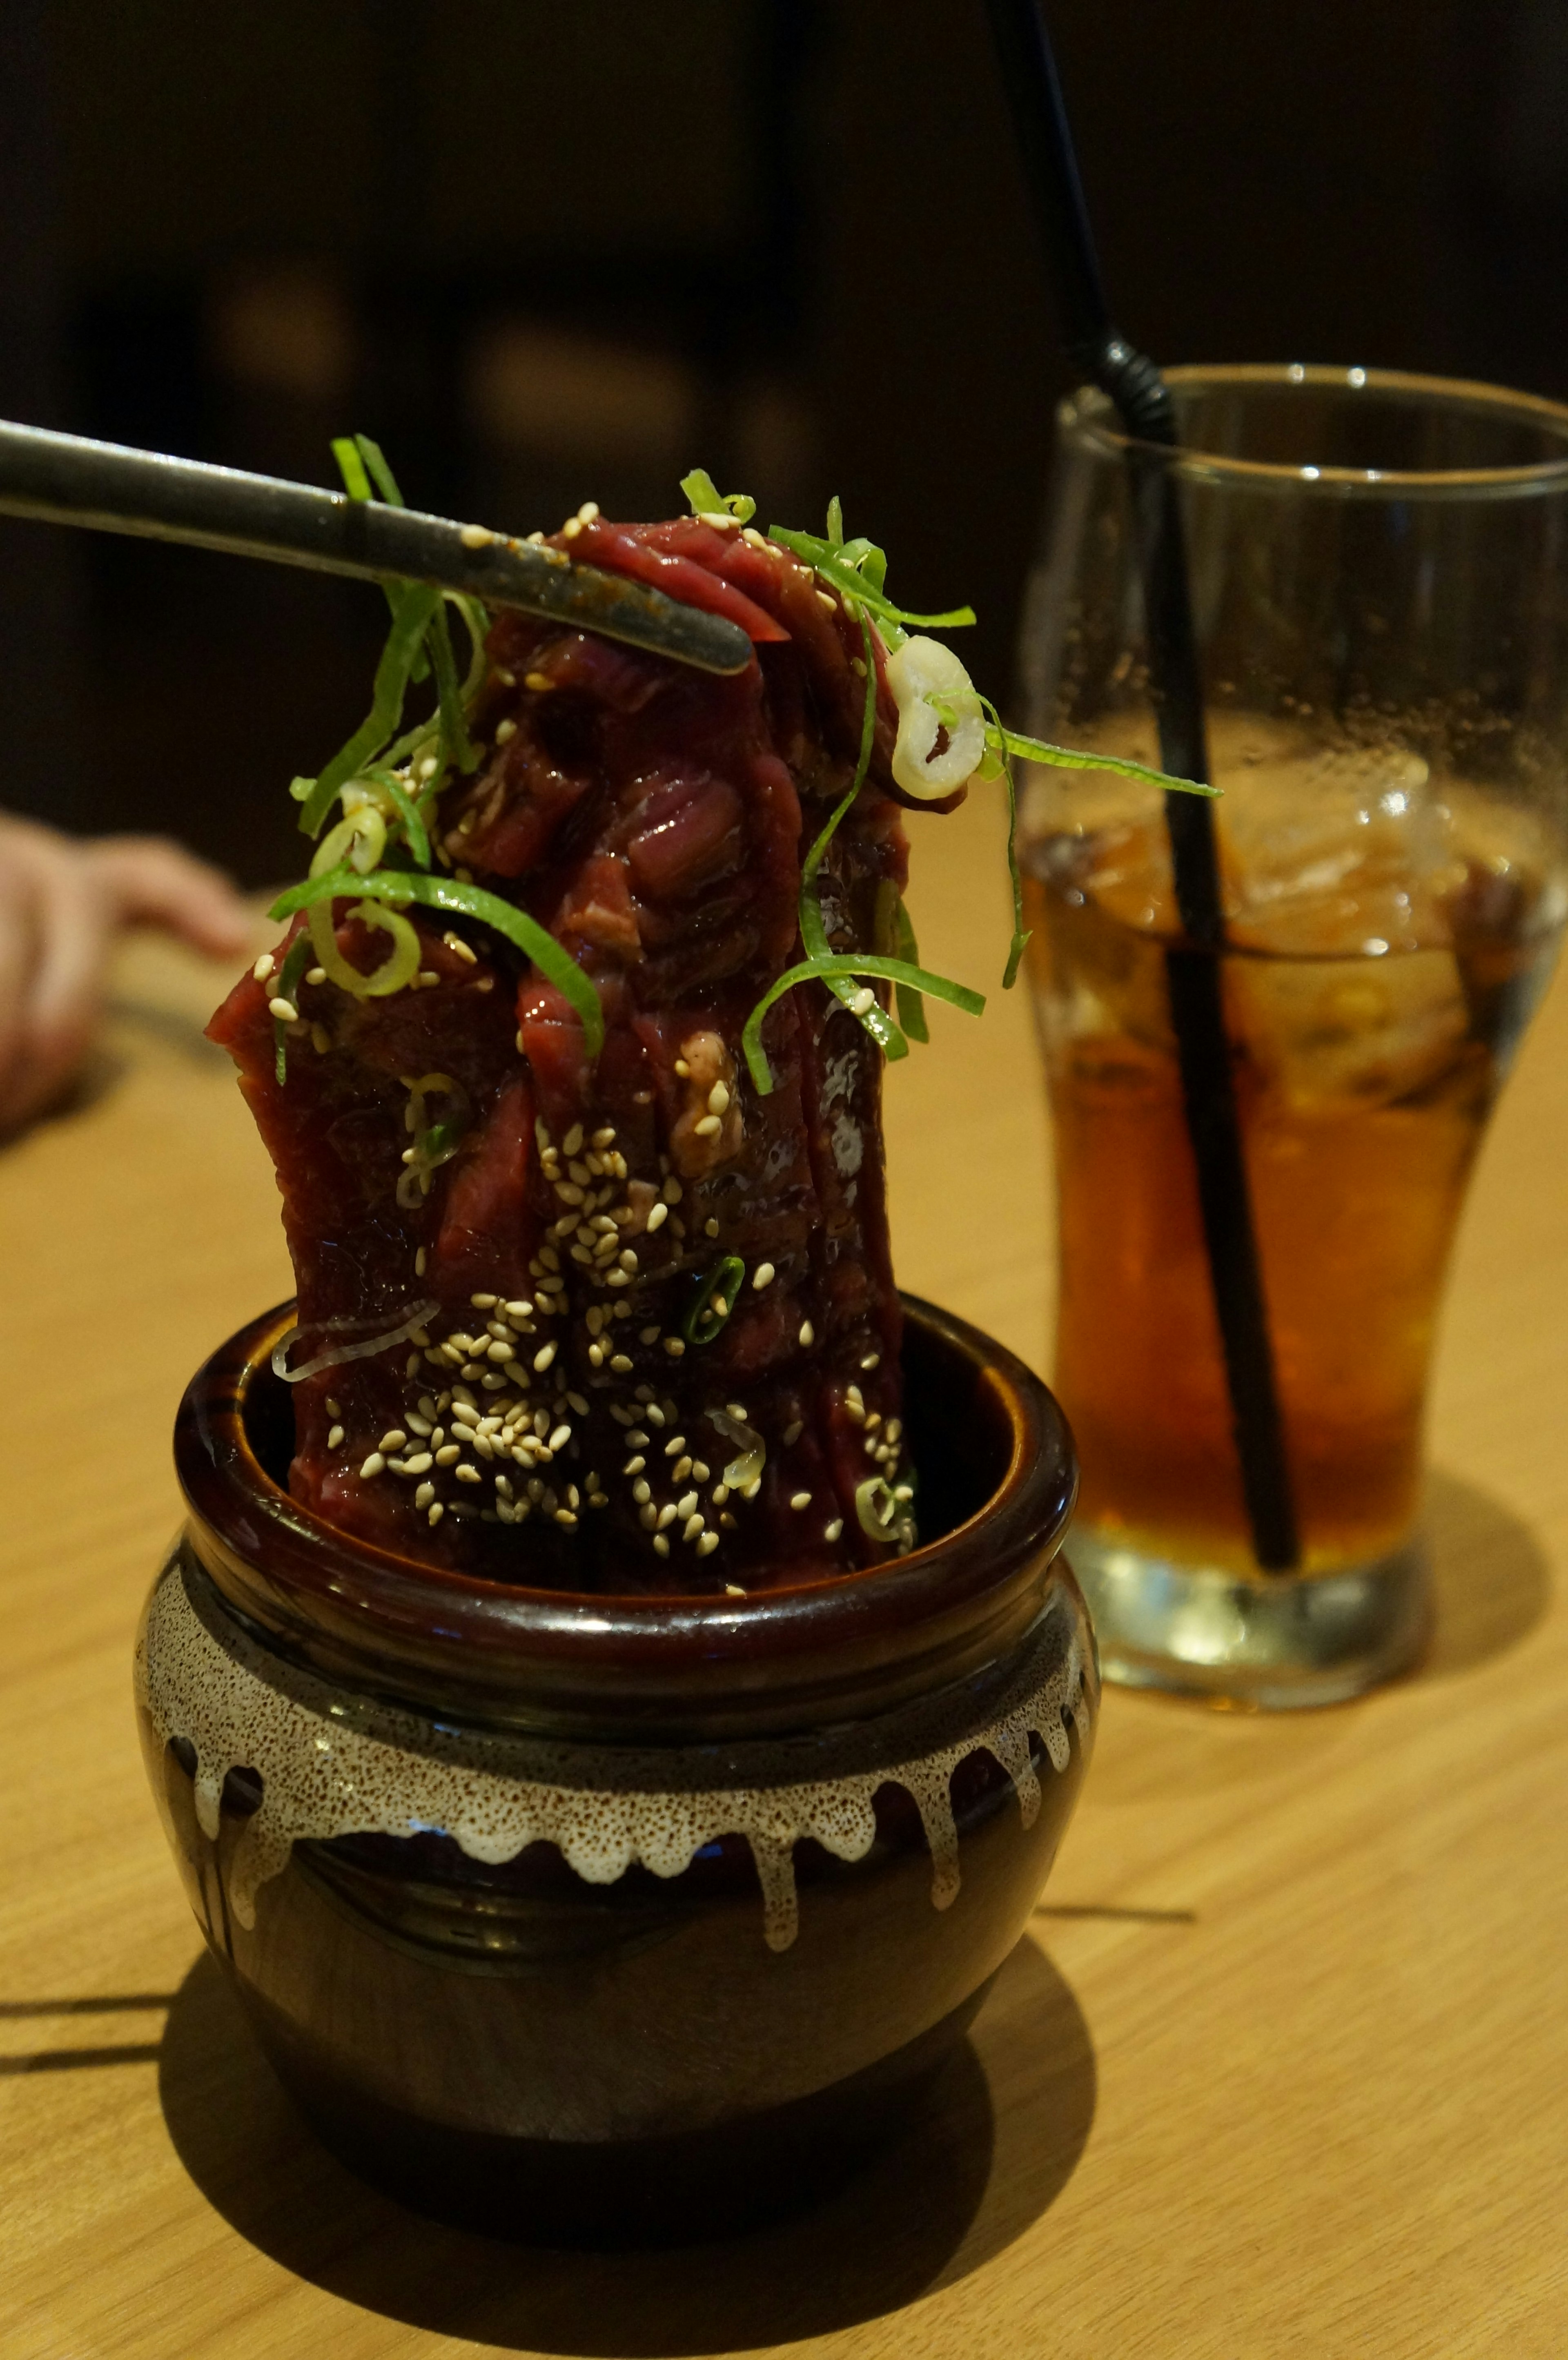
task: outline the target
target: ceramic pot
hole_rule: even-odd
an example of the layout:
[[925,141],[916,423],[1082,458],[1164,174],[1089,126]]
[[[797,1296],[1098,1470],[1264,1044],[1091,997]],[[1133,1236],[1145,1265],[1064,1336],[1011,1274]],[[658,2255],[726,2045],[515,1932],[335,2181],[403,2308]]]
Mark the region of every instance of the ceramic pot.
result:
[[190,1518],[152,1590],[136,1647],[136,1700],[149,1775],[194,1910],[281,2077],[325,2142],[365,2176],[438,2215],[524,2238],[614,2243],[709,2234],[822,2191],[899,2122],[959,2040],[1035,1906],[1074,1801],[1091,1745],[1099,1689],[1090,1622],[1060,1548],[1076,1488],[1070,1433],[1048,1391],[1018,1360],[964,1323],[907,1299],[906,1419],[921,1480],[922,1546],[877,1569],[745,1598],[607,1598],[519,1590],[429,1568],[341,1535],[288,1496],[292,1407],[269,1358],[292,1315],[285,1306],[233,1338],[200,1371],[180,1405],[175,1451]]

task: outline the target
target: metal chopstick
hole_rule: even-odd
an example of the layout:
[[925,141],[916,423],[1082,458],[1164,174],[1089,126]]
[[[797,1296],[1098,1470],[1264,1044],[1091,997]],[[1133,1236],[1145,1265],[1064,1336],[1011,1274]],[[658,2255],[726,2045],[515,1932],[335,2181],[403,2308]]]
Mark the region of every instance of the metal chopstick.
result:
[[16,423],[0,421],[0,513],[190,544],[360,579],[402,576],[615,639],[713,673],[738,673],[751,659],[751,640],[735,622],[676,602],[655,588],[566,558],[561,552],[479,528],[383,503],[357,501],[324,489]]

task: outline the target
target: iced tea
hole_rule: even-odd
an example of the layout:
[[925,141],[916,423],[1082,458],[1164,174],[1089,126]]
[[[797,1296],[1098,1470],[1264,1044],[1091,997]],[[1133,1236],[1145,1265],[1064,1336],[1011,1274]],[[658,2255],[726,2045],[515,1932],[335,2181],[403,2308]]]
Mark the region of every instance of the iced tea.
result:
[[[1470,1167],[1501,1076],[1550,973],[1564,916],[1556,851],[1537,819],[1397,754],[1291,746],[1252,730],[1247,760],[1227,760],[1219,832],[1229,922],[1222,985],[1305,1573],[1368,1565],[1408,1539],[1415,1513],[1427,1376],[1443,1278]],[[1246,1572],[1252,1560],[1167,995],[1164,950],[1178,939],[1160,805],[1124,800],[1099,821],[1032,835],[1026,850],[1032,973],[1051,1097],[1059,1197],[1061,1288],[1055,1384],[1074,1426],[1083,1467],[1081,1519],[1104,1540],[1165,1558]]]

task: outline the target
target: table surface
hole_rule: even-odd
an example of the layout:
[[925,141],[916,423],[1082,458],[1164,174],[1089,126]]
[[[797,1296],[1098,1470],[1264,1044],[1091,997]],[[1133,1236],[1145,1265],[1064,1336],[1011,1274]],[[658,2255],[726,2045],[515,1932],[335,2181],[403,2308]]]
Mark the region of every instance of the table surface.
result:
[[[0,2352],[9,2360],[331,2355],[336,2360],[478,2351],[665,2356],[780,2349],[901,2360],[1150,2355],[1558,2355],[1568,2346],[1563,2208],[1568,2154],[1568,1615],[1554,1575],[1568,1550],[1568,984],[1549,997],[1498,1115],[1469,1207],[1447,1312],[1432,1424],[1436,1635],[1418,1674],[1350,1707],[1271,1719],[1112,1691],[1086,1792],[1047,1895],[931,2118],[833,2206],[793,2226],[672,2256],[588,2258],[508,2249],[427,2225],[358,2187],[299,2127],[202,1955],[145,1786],[131,1725],[129,1659],[138,1606],[178,1512],[167,1437],[180,1389],[212,1343],[290,1289],[271,1178],[226,1065],[199,1036],[223,978],[146,942],[124,960],[100,1065],[80,1106],[0,1153],[6,1527],[0,1682]],[[895,1236],[903,1284],[953,1306],[1044,1366],[1052,1271],[1048,1145],[1022,990],[974,1024],[948,1011],[888,1087]],[[997,805],[987,794],[953,821],[916,820],[916,917],[931,963],[977,981],[1000,970],[1005,932]]]

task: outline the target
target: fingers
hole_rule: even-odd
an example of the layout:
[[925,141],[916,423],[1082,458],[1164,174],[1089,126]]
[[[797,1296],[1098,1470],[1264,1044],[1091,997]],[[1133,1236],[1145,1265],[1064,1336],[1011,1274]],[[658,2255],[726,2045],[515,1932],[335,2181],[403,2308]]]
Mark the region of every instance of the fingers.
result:
[[165,839],[125,836],[106,838],[82,848],[109,891],[119,923],[157,923],[212,957],[237,957],[248,947],[252,929],[245,907],[229,881],[216,869]]
[[9,1130],[31,1119],[62,1092],[86,1053],[99,1015],[103,972],[113,933],[114,905],[107,890],[76,847],[49,830],[9,825],[0,836],[0,862],[22,957],[6,991],[10,1054],[0,1078],[0,1123]]
[[35,1116],[62,1093],[88,1051],[100,1016],[105,967],[114,934],[114,908],[110,893],[74,846],[41,832],[27,855],[31,886],[32,939],[30,970],[26,978],[19,1034],[8,1080],[5,1116],[13,1126]]
[[30,978],[36,953],[37,922],[29,868],[7,857],[6,842],[0,836],[0,1134],[12,1126],[16,1118],[10,1112],[16,1076],[22,1061]]
[[118,931],[130,924],[157,923],[213,957],[238,957],[248,946],[251,930],[244,904],[222,874],[166,840],[126,836],[80,843],[42,826],[0,814],[0,1132],[16,1129],[61,1094],[88,1050],[101,1011],[106,968]]

